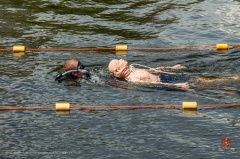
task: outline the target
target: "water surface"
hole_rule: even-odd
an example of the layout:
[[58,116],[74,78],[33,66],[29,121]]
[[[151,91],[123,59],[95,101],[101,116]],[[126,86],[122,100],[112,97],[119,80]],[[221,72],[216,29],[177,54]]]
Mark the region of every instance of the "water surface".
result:
[[[233,158],[239,156],[239,137],[240,127],[239,108],[221,108],[210,110],[199,110],[196,116],[184,114],[179,110],[126,110],[91,112],[83,111],[73,111],[68,115],[58,115],[53,111],[9,111],[1,112],[1,151],[0,155],[4,158],[161,158]],[[35,1],[4,1],[0,0],[0,41],[1,48],[11,47],[15,45],[24,45],[30,48],[70,48],[93,47],[113,47],[117,44],[126,44],[130,47],[170,47],[193,46],[213,46],[219,43],[227,43],[231,45],[239,45],[239,1],[234,0],[207,1],[188,0],[183,2],[166,0],[162,1],[153,0],[149,1],[101,1],[95,0],[89,1],[65,0]],[[175,51],[128,51],[127,55],[117,55],[113,52],[28,52],[23,56],[14,56],[8,53],[1,53],[0,64],[1,78],[0,82],[1,106],[50,106],[58,102],[69,102],[73,105],[143,105],[166,104],[179,104],[183,101],[196,101],[201,104],[239,103],[239,81],[218,83],[202,88],[194,87],[195,92],[189,92],[157,86],[145,86],[131,85],[114,79],[107,69],[108,62],[115,58],[122,58],[127,60],[131,63],[136,63],[152,67],[182,64],[189,68],[183,71],[193,78],[199,77],[218,77],[240,75],[239,62],[239,48],[223,53],[219,53],[213,50]],[[67,78],[59,83],[53,80],[57,73],[62,71],[62,66],[65,61],[73,58],[81,60],[95,77],[95,81],[89,82]],[[231,148],[223,151],[221,143],[224,137],[229,137],[231,141]]]

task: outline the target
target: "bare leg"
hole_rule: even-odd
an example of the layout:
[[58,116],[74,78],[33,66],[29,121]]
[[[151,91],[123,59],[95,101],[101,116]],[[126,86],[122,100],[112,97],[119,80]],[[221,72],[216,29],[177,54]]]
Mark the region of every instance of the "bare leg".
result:
[[169,86],[177,87],[185,89],[189,89],[189,84],[187,83],[175,83],[177,84],[169,83],[163,83],[161,82],[162,85]]
[[224,77],[213,79],[206,78],[200,77],[196,79],[196,81],[204,83],[220,82],[228,82],[235,81],[239,79],[239,76],[237,75],[230,77]]
[[238,80],[239,80],[239,76],[237,75],[235,75],[231,77],[212,78],[207,78],[199,77],[191,79],[190,78],[190,83],[196,84],[198,88],[208,88],[215,87],[220,85],[224,82],[234,82]]

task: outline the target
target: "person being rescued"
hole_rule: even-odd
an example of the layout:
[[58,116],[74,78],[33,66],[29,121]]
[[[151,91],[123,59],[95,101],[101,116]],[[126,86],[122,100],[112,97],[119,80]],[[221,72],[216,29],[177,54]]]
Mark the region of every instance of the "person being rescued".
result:
[[[178,64],[178,65],[173,66],[161,67],[145,69],[141,69],[133,67],[133,65],[128,65],[127,61],[122,59],[118,60],[119,59],[115,59],[111,60],[108,66],[109,71],[114,74],[114,76],[121,79],[125,79],[127,81],[135,83],[156,84],[160,84],[166,86],[171,86],[180,88],[185,90],[189,89],[188,79],[186,78],[185,82],[181,83],[175,83],[171,78],[176,75],[171,75],[171,72],[169,76],[165,74],[169,72],[167,72],[159,71],[163,73],[161,75],[157,75],[150,73],[156,70],[162,69],[167,70],[173,70],[186,69],[186,67]],[[235,77],[230,77],[215,79],[209,79],[200,77],[196,79],[195,79],[197,83],[206,83],[222,81],[236,80],[240,78],[237,76],[233,76]]]

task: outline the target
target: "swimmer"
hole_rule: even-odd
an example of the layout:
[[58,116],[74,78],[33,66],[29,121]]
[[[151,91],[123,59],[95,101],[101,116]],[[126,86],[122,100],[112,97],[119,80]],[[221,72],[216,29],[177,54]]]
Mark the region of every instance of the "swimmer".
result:
[[81,62],[75,59],[70,59],[72,60],[68,60],[64,63],[63,70],[64,68],[64,73],[57,75],[58,76],[54,79],[58,80],[62,77],[66,75],[66,74],[70,74],[74,77],[81,78],[88,80],[91,78],[89,72],[85,69],[84,69],[85,67]]
[[171,70],[186,69],[186,67],[178,64],[179,65],[172,66],[152,68],[146,69],[141,69],[133,67],[133,63],[132,65],[128,65],[128,62],[124,60],[120,59],[120,60],[115,59],[111,61],[110,62],[108,66],[109,71],[113,73],[115,77],[122,79],[124,79],[130,82],[137,83],[156,84],[160,84],[166,86],[172,86],[188,90],[190,86],[189,85],[187,81],[189,80],[190,83],[195,83],[193,84],[198,85],[198,88],[207,88],[218,83],[218,84],[222,82],[231,82],[239,80],[239,76],[237,75],[230,77],[224,77],[213,79],[201,77],[199,77],[188,79],[186,78],[183,83],[174,83],[173,79],[175,75],[178,79],[178,75],[171,74],[170,72],[166,72],[160,71],[160,72],[164,73],[159,76],[160,75],[155,75],[151,73],[155,70]]
[[[129,66],[127,61],[121,59],[119,60],[115,59],[111,61],[110,62],[108,66],[109,71],[113,73],[115,77],[124,79],[130,82],[137,83],[157,84],[160,84],[166,86],[171,86],[187,89],[189,88],[189,84],[187,82],[181,83],[167,83],[162,81],[161,76],[154,75],[145,69],[140,69],[136,68],[131,65]],[[176,65],[172,67],[165,67],[168,69],[181,69],[186,68],[185,66],[177,65]]]

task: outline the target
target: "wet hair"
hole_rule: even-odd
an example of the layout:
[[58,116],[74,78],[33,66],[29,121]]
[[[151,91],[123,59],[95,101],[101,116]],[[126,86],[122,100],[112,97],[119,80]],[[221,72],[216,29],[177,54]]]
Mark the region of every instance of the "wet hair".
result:
[[74,63],[78,63],[78,60],[74,59],[70,59],[72,60],[67,60],[64,64],[63,68],[65,72],[71,70],[76,70],[77,68],[76,64]]
[[87,80],[91,79],[90,72],[89,74],[88,70],[84,69],[85,67],[81,62],[75,59],[70,59],[72,60],[68,60],[64,63],[63,70],[64,68],[64,73],[62,73],[58,74],[55,78],[55,80],[59,80],[60,79],[64,76],[70,73],[74,76],[77,76],[72,74],[74,72],[80,72],[84,74],[80,77],[85,79]]

